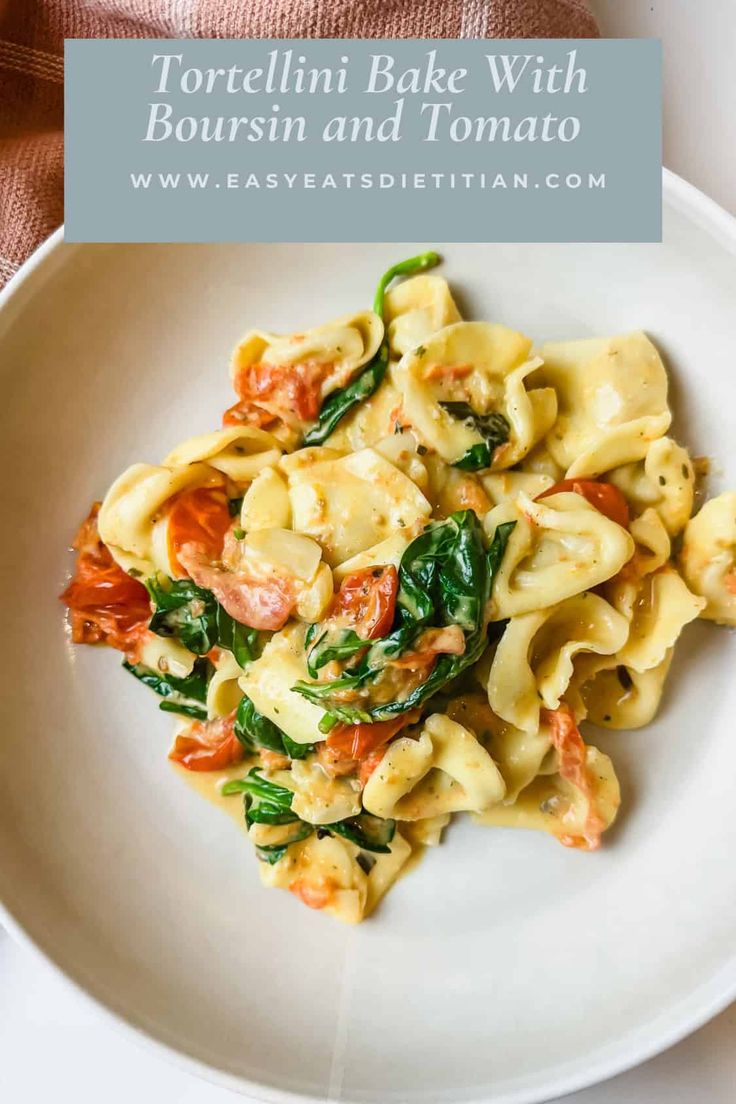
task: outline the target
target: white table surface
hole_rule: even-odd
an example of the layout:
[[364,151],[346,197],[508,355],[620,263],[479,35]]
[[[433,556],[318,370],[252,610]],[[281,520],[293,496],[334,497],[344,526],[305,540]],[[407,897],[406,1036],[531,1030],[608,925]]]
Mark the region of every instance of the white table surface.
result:
[[[0,1100],[5,1104],[45,1104],[53,1099],[76,1104],[128,1104],[135,1099],[160,1104],[259,1104],[204,1082],[161,1061],[123,1037],[88,1003],[45,966],[12,942],[0,928]],[[665,62],[664,92],[665,96],[664,163],[736,214],[736,82],[731,55],[736,42],[736,0],[590,0],[605,36],[650,36],[663,38]],[[569,1104],[665,1104],[732,1104],[736,1096],[736,1005],[670,1051],[611,1081],[566,1098]]]

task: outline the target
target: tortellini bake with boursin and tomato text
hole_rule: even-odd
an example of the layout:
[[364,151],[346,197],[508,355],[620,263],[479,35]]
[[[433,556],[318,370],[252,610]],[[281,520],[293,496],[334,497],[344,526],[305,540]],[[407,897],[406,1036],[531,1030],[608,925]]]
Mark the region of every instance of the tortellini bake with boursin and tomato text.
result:
[[74,575],[63,593],[74,643],[107,644],[124,653],[124,669],[155,692],[177,724],[169,759],[203,791],[237,812],[254,847],[262,880],[346,922],[367,917],[415,852],[438,844],[453,814],[469,814],[477,826],[538,829],[570,848],[594,851],[619,811],[620,793],[613,761],[580,734],[583,722],[618,731],[645,727],[658,711],[676,643],[684,627],[698,617],[736,625],[736,491],[695,506],[703,467],[669,435],[668,375],[656,347],[644,333],[540,344],[498,322],[463,321],[446,280],[432,272],[440,257],[429,252],[388,269],[369,308],[293,335],[250,330],[233,353],[230,372],[236,400],[223,415],[222,427],[180,443],[159,464],[135,463],[119,476],[76,534]]

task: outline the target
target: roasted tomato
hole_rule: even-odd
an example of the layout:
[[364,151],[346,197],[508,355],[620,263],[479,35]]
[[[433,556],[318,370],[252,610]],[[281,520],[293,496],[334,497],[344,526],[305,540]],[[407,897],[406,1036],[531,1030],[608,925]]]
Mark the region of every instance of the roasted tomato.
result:
[[179,559],[187,574],[198,586],[211,591],[229,615],[240,623],[259,630],[275,631],[283,627],[295,605],[296,597],[294,586],[288,579],[275,576],[259,580],[239,572],[232,572],[211,563],[206,551],[198,544],[185,544],[180,550]]
[[206,721],[196,721],[176,736],[174,745],[169,754],[169,758],[191,771],[210,771],[221,770],[242,760],[244,756],[244,750],[233,730],[236,714],[235,710],[226,716]]
[[239,371],[234,384],[240,401],[225,414],[226,424],[248,423],[263,426],[279,417],[288,423],[297,419],[304,422],[315,420],[320,412],[322,383],[332,369],[332,365],[313,362],[279,365],[273,365],[263,362],[249,365]]
[[364,759],[378,748],[383,746],[401,730],[419,719],[421,710],[413,710],[399,716],[382,722],[336,725],[327,736],[326,744],[335,757],[339,756],[360,761]]
[[366,568],[349,575],[344,579],[334,601],[329,618],[350,626],[362,639],[376,639],[387,634],[390,630],[393,622],[398,586],[398,573],[393,565]]
[[570,707],[565,702],[561,702],[557,710],[542,709],[541,714],[542,722],[549,725],[553,745],[558,752],[560,776],[580,791],[588,805],[588,812],[582,836],[561,836],[561,842],[566,846],[580,848],[586,850],[595,850],[600,846],[601,836],[605,826],[596,805],[594,788],[586,762],[586,746],[579,731]]
[[600,512],[611,520],[625,528],[629,526],[629,509],[628,504],[622,492],[614,485],[594,480],[566,479],[559,482],[539,495],[538,500],[562,492],[573,492],[582,496]]
[[210,561],[218,560],[221,556],[225,535],[231,524],[227,495],[222,487],[199,487],[181,493],[171,500],[167,512],[167,535],[169,559],[178,569],[178,576],[186,576],[187,572],[179,558],[182,548],[188,544],[195,544]]
[[96,503],[79,529],[73,545],[77,553],[74,576],[60,598],[69,609],[73,641],[77,643],[105,643],[126,653],[134,653],[150,622],[151,610],[147,591],[143,585],[120,568],[100,539],[97,527],[97,516],[100,504]]

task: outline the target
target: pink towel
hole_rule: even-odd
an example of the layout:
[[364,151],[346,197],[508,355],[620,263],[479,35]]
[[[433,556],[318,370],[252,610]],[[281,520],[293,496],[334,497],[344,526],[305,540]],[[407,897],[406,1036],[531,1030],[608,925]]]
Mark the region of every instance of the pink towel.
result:
[[0,0],[0,286],[7,282],[30,253],[63,219],[63,41],[65,37],[99,38],[222,37],[314,37],[427,38],[597,37],[596,23],[583,0],[185,0]]

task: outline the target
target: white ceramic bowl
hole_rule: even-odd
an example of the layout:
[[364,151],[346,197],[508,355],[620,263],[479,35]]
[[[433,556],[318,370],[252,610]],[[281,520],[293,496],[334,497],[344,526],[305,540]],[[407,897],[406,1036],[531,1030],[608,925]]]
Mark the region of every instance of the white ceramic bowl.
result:
[[[0,414],[3,723],[0,732],[0,892],[6,922],[137,1034],[221,1083],[278,1103],[300,1099],[386,1104],[539,1101],[611,1075],[667,1046],[720,1009],[736,994],[736,850],[733,637],[704,623],[688,630],[680,646],[660,719],[646,732],[600,736],[620,771],[624,803],[619,823],[597,855],[567,851],[546,836],[454,825],[444,844],[398,884],[373,920],[351,930],[306,909],[288,894],[262,890],[250,847],[232,822],[175,777],[166,759],[171,727],[148,693],[121,671],[116,653],[69,646],[57,597],[69,565],[65,549],[89,503],[133,460],[158,461],[178,440],[217,425],[219,412],[231,401],[226,368],[230,349],[247,326],[293,330],[369,304],[375,279],[389,262],[416,251],[413,245],[324,245],[68,246],[56,235],[29,263],[2,297],[0,328],[3,397]],[[668,176],[663,245],[451,245],[440,247],[466,315],[501,320],[539,339],[605,334],[644,326],[663,349],[671,368],[678,437],[720,462],[711,487],[736,487],[736,228],[736,224],[690,186]]]

